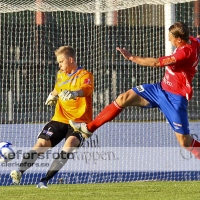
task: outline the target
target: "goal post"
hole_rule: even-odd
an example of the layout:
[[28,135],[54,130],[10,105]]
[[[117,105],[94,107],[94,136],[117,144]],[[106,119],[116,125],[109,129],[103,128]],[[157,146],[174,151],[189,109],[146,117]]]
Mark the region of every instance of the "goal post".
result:
[[[106,106],[110,103],[121,93],[137,85],[144,83],[155,83],[162,79],[164,71],[156,69],[142,67],[127,61],[116,51],[116,47],[125,47],[135,55],[150,57],[159,57],[174,51],[165,35],[170,25],[175,21],[182,21],[188,24],[191,35],[195,36],[199,34],[200,17],[199,8],[200,1],[174,0],[172,5],[172,0],[150,0],[146,1],[140,0],[77,0],[70,1],[52,0],[28,0],[24,1],[0,0],[0,57],[1,61],[0,74],[0,96],[1,100],[0,115],[1,141],[7,141],[12,143],[17,155],[15,159],[7,165],[0,163],[0,185],[11,185],[11,180],[9,176],[10,171],[16,169],[22,158],[22,153],[30,150],[36,141],[37,135],[45,124],[52,118],[54,108],[45,105],[46,98],[53,88],[58,68],[55,57],[54,52],[59,46],[66,45],[74,46],[77,53],[77,63],[93,73],[95,84],[93,99],[93,118]],[[181,148],[176,140],[173,132],[162,113],[157,109],[144,109],[131,107],[126,109],[114,120],[104,125],[94,133],[92,137],[86,140],[83,147],[70,159],[59,173],[49,183],[90,183],[148,180],[199,180],[199,161],[188,152]],[[191,133],[195,139],[199,140],[200,114],[200,78],[198,73],[193,80],[194,96],[189,103],[189,116]],[[37,184],[41,177],[47,171],[55,153],[60,151],[63,142],[53,150],[49,150],[45,156],[37,161],[38,164],[28,170],[23,176],[21,184]]]

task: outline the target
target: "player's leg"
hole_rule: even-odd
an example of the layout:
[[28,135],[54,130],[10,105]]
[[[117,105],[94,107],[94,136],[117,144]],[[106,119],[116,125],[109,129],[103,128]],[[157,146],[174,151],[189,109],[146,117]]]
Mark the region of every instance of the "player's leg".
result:
[[196,158],[200,159],[200,144],[197,140],[193,139],[191,135],[190,134],[188,117],[187,110],[188,102],[185,98],[178,95],[172,94],[165,92],[165,96],[166,97],[162,98],[162,94],[160,100],[162,103],[160,103],[160,108],[166,117],[168,121],[175,133],[178,143],[179,141],[180,146],[186,149],[196,156]]
[[55,176],[55,175],[66,163],[73,153],[71,152],[76,148],[82,146],[84,139],[80,133],[78,132],[74,132],[72,128],[69,126],[68,134],[67,134],[65,143],[60,153],[57,158],[55,158],[50,167],[44,178],[41,179],[39,184],[36,186],[39,188],[47,188],[47,184],[50,179]]
[[12,179],[13,183],[13,184],[18,185],[20,182],[22,176],[24,172],[28,169],[33,166],[39,155],[46,152],[51,145],[50,141],[47,141],[43,139],[39,138],[38,139],[38,140],[32,150],[31,150],[23,155],[23,158],[19,165],[19,168],[20,169],[11,171],[10,175]]
[[125,107],[132,106],[139,106],[144,107],[150,104],[149,103],[149,102],[141,96],[136,93],[133,89],[131,89],[126,92],[119,95],[116,100],[109,105],[104,108],[93,121],[87,124],[83,123],[76,123],[70,120],[70,124],[74,129],[75,130],[80,132],[84,135],[83,136],[87,138],[87,137],[91,136],[94,131],[107,122],[112,120],[120,114]]
[[176,137],[178,141],[181,146],[189,151],[198,159],[200,159],[200,142],[196,140],[189,134],[182,134],[175,132]]
[[18,170],[13,170],[10,174],[11,177],[14,184],[19,184],[22,176],[24,172],[33,166],[39,155],[45,153],[51,146],[52,148],[52,137],[53,139],[53,145],[56,141],[57,143],[57,140],[54,140],[54,127],[56,126],[55,122],[50,121],[50,122],[46,124],[42,130],[38,135],[38,138],[36,143],[32,149],[28,152],[24,154],[23,153],[23,158],[19,165],[20,166]]

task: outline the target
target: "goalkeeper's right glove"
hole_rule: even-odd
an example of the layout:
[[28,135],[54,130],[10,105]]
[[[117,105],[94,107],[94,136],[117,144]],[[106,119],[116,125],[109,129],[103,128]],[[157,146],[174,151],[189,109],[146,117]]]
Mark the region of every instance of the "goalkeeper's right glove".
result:
[[45,103],[45,105],[49,105],[52,106],[56,105],[58,98],[58,96],[51,95],[53,94],[51,93],[50,93]]

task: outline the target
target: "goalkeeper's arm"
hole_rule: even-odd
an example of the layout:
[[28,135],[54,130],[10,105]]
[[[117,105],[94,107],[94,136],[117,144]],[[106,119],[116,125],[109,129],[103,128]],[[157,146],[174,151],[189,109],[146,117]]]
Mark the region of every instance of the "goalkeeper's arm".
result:
[[49,105],[52,106],[56,105],[58,98],[58,94],[56,90],[54,89],[49,95],[45,103],[45,105]]
[[59,95],[58,93],[59,98],[60,98],[64,101],[72,99],[76,99],[76,97],[84,97],[84,92],[81,90],[73,91],[63,90]]
[[74,91],[64,90],[60,93],[58,95],[60,99],[64,101],[72,99],[76,99],[78,97],[86,97],[92,94],[92,93],[94,86],[93,79],[93,75],[91,73],[87,73],[87,74],[81,77],[81,85],[79,90]]

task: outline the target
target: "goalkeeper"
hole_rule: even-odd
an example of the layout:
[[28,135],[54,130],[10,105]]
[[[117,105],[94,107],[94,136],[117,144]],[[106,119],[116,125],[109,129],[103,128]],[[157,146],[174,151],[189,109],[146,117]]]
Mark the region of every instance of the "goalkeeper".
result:
[[37,159],[39,155],[44,153],[50,148],[54,147],[64,139],[66,140],[63,147],[58,157],[54,160],[49,169],[45,177],[42,178],[37,186],[39,188],[47,188],[47,184],[50,179],[64,166],[68,159],[69,155],[73,150],[74,148],[82,146],[84,139],[80,133],[74,130],[69,124],[69,120],[73,120],[79,122],[84,122],[89,123],[92,119],[92,94],[94,87],[93,79],[93,75],[89,72],[76,64],[76,55],[75,51],[72,47],[68,46],[62,46],[55,51],[56,58],[60,68],[57,74],[57,79],[53,91],[49,95],[46,101],[46,105],[55,106],[55,112],[50,122],[45,125],[39,135],[36,143],[32,149],[24,155],[20,165],[19,169],[11,172],[10,175],[14,184],[19,184],[22,176],[24,172],[34,164]]
[[125,107],[132,106],[136,106],[144,108],[159,108],[163,113],[171,126],[180,145],[192,153],[196,158],[200,159],[200,143],[191,136],[190,134],[187,110],[188,102],[192,97],[193,92],[192,81],[197,70],[199,59],[199,37],[196,38],[189,36],[189,30],[187,25],[182,22],[177,22],[170,26],[168,34],[169,41],[176,48],[172,55],[156,58],[146,58],[132,55],[124,48],[116,48],[124,57],[126,59],[142,66],[148,66],[161,69],[165,66],[165,73],[161,82],[154,84],[145,84],[134,87],[126,92],[119,95],[115,101],[103,109],[97,117],[91,123],[78,123],[70,121],[71,126],[77,131],[81,132],[84,137],[90,137],[96,129],[97,129],[105,123],[112,120],[122,112]]

